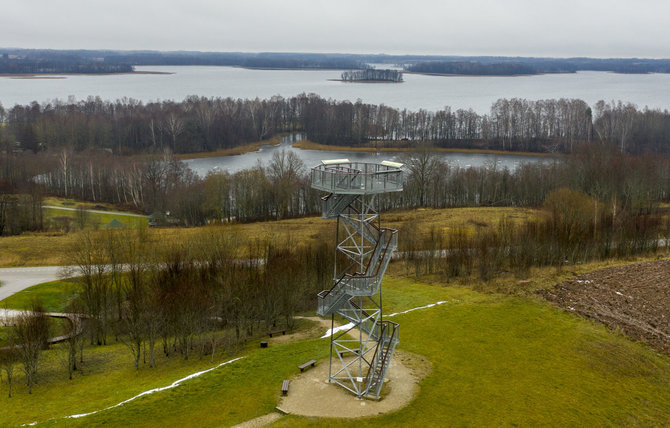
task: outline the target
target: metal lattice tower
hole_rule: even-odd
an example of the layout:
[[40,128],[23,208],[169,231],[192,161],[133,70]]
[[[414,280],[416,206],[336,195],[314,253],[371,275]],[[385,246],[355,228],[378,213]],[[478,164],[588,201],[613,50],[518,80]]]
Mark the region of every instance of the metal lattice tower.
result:
[[379,397],[388,366],[398,340],[398,324],[383,320],[382,303],[382,279],[393,254],[397,247],[397,230],[379,227],[378,199],[380,194],[401,191],[403,183],[401,164],[385,161],[379,164],[351,162],[347,159],[325,161],[311,170],[312,188],[328,192],[322,199],[323,218],[337,218],[337,242],[333,287],[318,294],[318,315],[331,317],[331,326],[334,327],[335,315],[339,315],[349,321],[348,328],[336,333],[331,329],[329,380],[338,384],[360,397]]

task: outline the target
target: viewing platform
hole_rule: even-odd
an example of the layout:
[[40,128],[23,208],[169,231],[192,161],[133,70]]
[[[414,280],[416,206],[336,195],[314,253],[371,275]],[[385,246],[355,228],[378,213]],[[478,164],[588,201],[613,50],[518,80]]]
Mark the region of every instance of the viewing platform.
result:
[[403,191],[403,177],[402,164],[396,162],[386,161],[379,163],[352,162],[347,159],[323,160],[321,164],[311,169],[312,188],[335,194],[341,194],[364,195]]

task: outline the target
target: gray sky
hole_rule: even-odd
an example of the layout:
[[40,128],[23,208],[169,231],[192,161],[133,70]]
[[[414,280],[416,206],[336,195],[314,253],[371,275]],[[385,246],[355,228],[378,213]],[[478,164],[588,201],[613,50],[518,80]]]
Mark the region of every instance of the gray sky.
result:
[[408,54],[629,57],[670,57],[670,1],[666,0],[459,0],[389,0],[379,1],[357,0],[238,0],[4,0],[0,17],[0,47],[71,49],[150,49],[161,50],[327,52]]

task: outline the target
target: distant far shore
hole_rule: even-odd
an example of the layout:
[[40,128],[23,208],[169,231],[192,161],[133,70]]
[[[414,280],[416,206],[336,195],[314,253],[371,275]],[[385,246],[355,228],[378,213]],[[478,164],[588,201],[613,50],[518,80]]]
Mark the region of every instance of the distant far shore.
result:
[[457,73],[441,73],[429,72],[409,71],[403,70],[403,74],[407,74],[426,75],[430,76],[451,77],[515,77],[534,76],[550,74],[573,74],[576,72],[553,72],[549,73],[545,72],[529,73],[505,74],[479,74]]
[[333,81],[349,83],[404,83],[404,81],[379,80],[372,79],[356,80],[334,79],[328,79],[329,81]]
[[224,67],[239,68],[251,70],[272,71],[341,71],[346,69],[344,68],[315,67],[261,67],[237,65],[207,65],[213,67]]
[[64,79],[70,76],[86,75],[87,76],[99,76],[122,75],[142,74],[147,75],[167,75],[176,74],[173,72],[151,71],[135,71],[131,72],[111,73],[24,73],[0,73],[0,77],[15,79]]

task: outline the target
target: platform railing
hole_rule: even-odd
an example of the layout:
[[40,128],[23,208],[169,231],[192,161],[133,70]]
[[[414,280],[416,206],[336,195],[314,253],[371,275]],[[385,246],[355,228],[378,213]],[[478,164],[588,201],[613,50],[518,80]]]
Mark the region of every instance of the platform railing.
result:
[[321,165],[314,167],[311,171],[312,187],[321,190],[334,193],[368,194],[401,191],[403,187],[403,174],[401,168],[373,163],[349,162],[348,163]]

